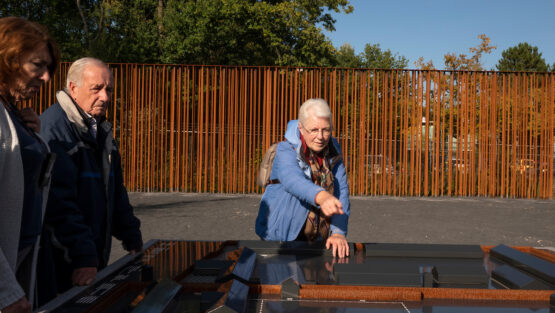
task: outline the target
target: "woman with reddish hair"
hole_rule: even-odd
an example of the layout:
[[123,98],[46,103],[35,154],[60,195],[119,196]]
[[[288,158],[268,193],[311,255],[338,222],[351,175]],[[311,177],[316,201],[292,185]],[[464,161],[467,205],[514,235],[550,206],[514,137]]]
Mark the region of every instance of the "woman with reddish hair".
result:
[[49,171],[54,159],[47,145],[38,134],[40,127],[40,121],[36,113],[30,108],[19,109],[17,104],[32,97],[40,90],[41,86],[51,78],[58,66],[59,60],[59,51],[55,43],[42,26],[22,18],[7,17],[0,19],[0,309],[1,313],[20,312],[30,312],[35,298],[36,264],[39,243],[49,182]]

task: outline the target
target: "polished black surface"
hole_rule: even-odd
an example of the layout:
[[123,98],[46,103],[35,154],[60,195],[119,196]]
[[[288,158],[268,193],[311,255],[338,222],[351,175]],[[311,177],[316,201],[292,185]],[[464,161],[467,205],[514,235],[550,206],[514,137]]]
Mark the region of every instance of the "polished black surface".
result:
[[[129,312],[149,303],[154,307],[164,304],[166,313],[179,312],[205,312],[209,309],[227,312],[261,313],[266,312],[397,312],[445,313],[466,312],[551,313],[549,301],[524,302],[520,301],[483,301],[461,300],[430,301],[426,298],[420,302],[352,301],[341,301],[324,298],[313,300],[302,297],[302,285],[335,285],[340,291],[343,285],[445,288],[497,289],[513,288],[504,284],[493,284],[489,273],[512,273],[515,268],[486,254],[478,258],[474,247],[462,246],[465,256],[458,258],[443,252],[455,250],[455,245],[448,245],[447,249],[434,246],[424,254],[414,254],[422,245],[407,248],[412,256],[399,256],[399,246],[395,246],[393,256],[380,252],[380,256],[368,255],[367,250],[355,250],[354,245],[348,258],[341,259],[335,258],[322,247],[310,246],[303,252],[303,245],[258,241],[248,242],[249,248],[241,247],[242,242],[159,241],[150,244],[147,250],[118,267],[88,288],[81,290],[79,294],[58,301],[52,312],[103,312],[118,313]],[[173,280],[182,288],[169,298],[155,295],[167,279]],[[283,294],[261,293],[249,293],[249,284],[257,286],[282,285]],[[433,251],[437,257],[433,257],[428,251]],[[367,243],[356,247],[368,247]]]
[[231,312],[245,312],[247,306],[249,287],[238,280],[233,280],[230,290],[224,295],[225,302],[221,305],[216,305],[208,310],[207,312],[219,313],[218,312],[224,313],[225,312],[233,313]]
[[434,278],[440,287],[449,286],[458,286],[464,288],[481,288],[488,289],[489,277],[482,264],[451,265],[438,265],[433,268]]
[[490,254],[491,256],[500,260],[514,267],[536,276],[554,286],[555,286],[555,264],[537,257],[503,245],[499,245],[491,249]]
[[281,283],[281,299],[299,299],[300,297],[300,285],[294,279],[290,278]]
[[181,285],[177,283],[172,280],[163,280],[155,286],[137,306],[133,309],[132,313],[161,313],[165,311],[169,304],[172,300],[177,294],[182,287]]
[[415,258],[419,257],[424,258],[441,258],[474,259],[480,259],[484,256],[480,246],[478,245],[462,245],[440,244],[409,244],[387,243],[365,243],[366,256],[377,257],[408,257]]
[[306,300],[297,300],[260,299],[251,301],[248,312],[269,313],[310,313],[314,312],[339,313],[362,313],[366,312],[371,313],[375,312],[394,313],[487,313],[552,313],[548,307],[539,307],[531,303],[521,302],[515,301],[511,303],[507,303],[496,301],[473,303],[455,302],[450,304],[429,302],[425,303],[399,302],[387,302],[347,301],[328,301]]
[[542,290],[548,290],[553,288],[530,275],[516,269],[508,265],[503,265],[495,268],[492,274],[492,278],[502,284],[512,289],[519,289]]
[[366,262],[357,264],[353,263],[349,264],[335,264],[334,269],[334,277],[336,282],[340,285],[394,286],[419,287],[423,286],[423,280],[420,267],[414,264],[392,263],[375,260],[372,262]]
[[266,254],[257,256],[257,262],[253,274],[253,278],[263,284],[276,285],[291,277],[302,284],[330,284],[371,286],[423,287],[425,282],[425,274],[435,267],[444,269],[441,279],[436,281],[436,287],[496,288],[490,285],[484,259],[461,258],[401,257],[370,257],[365,255],[364,251],[354,251],[349,258],[339,259],[326,255]]

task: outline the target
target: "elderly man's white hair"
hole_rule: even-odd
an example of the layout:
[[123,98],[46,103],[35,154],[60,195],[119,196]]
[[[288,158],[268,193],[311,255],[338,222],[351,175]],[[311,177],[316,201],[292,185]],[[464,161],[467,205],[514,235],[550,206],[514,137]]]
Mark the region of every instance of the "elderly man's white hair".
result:
[[327,102],[323,99],[319,98],[312,98],[314,99],[309,99],[304,102],[301,106],[299,110],[299,114],[298,118],[300,123],[304,125],[306,120],[312,116],[329,119],[330,124],[333,125],[332,114]]
[[85,68],[90,65],[101,66],[108,68],[108,66],[102,61],[98,59],[90,57],[84,57],[73,62],[69,68],[66,80],[66,89],[69,90],[70,88],[70,82],[72,82],[78,86],[81,86],[82,74]]

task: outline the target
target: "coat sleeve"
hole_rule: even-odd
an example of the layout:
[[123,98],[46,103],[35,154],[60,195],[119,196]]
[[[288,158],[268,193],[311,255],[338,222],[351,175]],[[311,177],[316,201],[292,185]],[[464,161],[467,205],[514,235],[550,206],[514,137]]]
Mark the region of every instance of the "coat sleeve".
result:
[[113,159],[115,171],[114,175],[115,183],[115,193],[114,198],[115,202],[113,216],[113,236],[122,241],[124,249],[129,251],[132,250],[141,251],[143,243],[140,228],[140,222],[138,218],[134,216],[133,208],[129,202],[127,191],[123,183],[123,179],[121,165],[121,158],[118,152],[113,152]]
[[297,153],[288,142],[281,142],[278,146],[272,169],[272,177],[274,177],[274,170],[275,172],[275,177],[279,180],[286,192],[290,193],[298,199],[313,206],[317,206],[315,202],[315,197],[319,192],[324,190],[323,188],[313,183],[310,179],[306,177],[303,171],[298,164]]
[[18,283],[14,274],[8,262],[5,257],[4,253],[0,246],[0,311],[4,308],[14,303],[20,299],[26,295],[23,290]]
[[[19,186],[23,184],[23,169],[21,164],[20,153],[18,146],[14,141],[12,136],[15,132],[4,106],[0,102],[0,203],[0,311],[4,308],[14,303],[23,297],[25,293],[18,283],[13,270],[16,261],[17,239],[19,236],[19,225],[13,222],[11,218],[12,214],[21,214],[20,207],[21,209],[23,198],[23,190]],[[12,249],[8,251],[2,249],[10,249],[10,244]],[[11,240],[16,237],[15,243]]]
[[90,267],[94,267],[98,266],[98,261],[96,253],[96,248],[90,228],[86,225],[84,217],[78,206],[78,184],[79,170],[70,156],[63,146],[56,140],[49,140],[49,144],[52,152],[56,153],[56,160],[53,167],[51,184],[45,217],[46,228],[53,233],[52,243],[55,247],[64,250],[64,254],[66,261],[70,262],[73,268]]
[[[350,215],[350,211],[349,190],[347,177],[345,165],[343,159],[341,159],[332,171],[334,171],[334,194],[341,202],[344,213],[343,215],[333,215],[331,219],[331,230],[332,234],[338,233],[347,236],[348,226],[348,220]],[[342,154],[338,143],[334,140],[335,147],[340,155]]]

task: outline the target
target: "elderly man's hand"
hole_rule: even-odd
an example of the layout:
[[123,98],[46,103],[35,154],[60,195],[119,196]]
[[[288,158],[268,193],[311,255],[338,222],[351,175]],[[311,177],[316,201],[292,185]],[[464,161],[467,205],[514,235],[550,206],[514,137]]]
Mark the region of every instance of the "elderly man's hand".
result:
[[96,276],[97,272],[97,268],[95,267],[83,267],[85,268],[80,268],[74,269],[73,273],[72,274],[72,279],[73,285],[80,286],[87,285],[91,284],[94,280]]
[[349,246],[345,236],[344,236],[340,234],[333,234],[327,239],[326,244],[326,249],[330,249],[331,246],[332,250],[332,256],[342,258],[350,256],[349,255]]
[[344,214],[341,202],[327,191],[321,191],[316,195],[315,202],[319,205],[322,212],[325,216],[330,216],[336,214]]
[[27,297],[24,297],[19,300],[6,307],[0,309],[0,313],[30,313],[31,311],[31,306],[29,302],[26,298]]

